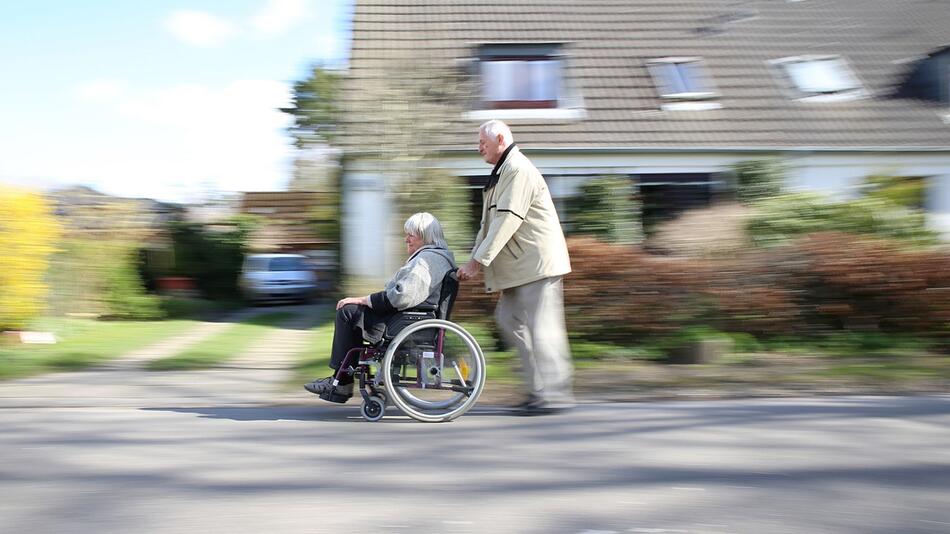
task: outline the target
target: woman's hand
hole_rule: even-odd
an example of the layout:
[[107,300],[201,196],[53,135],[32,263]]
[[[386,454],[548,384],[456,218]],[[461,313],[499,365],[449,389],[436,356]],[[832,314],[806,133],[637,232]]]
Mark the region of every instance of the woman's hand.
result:
[[364,305],[369,306],[369,301],[368,297],[347,297],[342,299],[337,303],[336,307],[337,311],[347,304],[351,304]]

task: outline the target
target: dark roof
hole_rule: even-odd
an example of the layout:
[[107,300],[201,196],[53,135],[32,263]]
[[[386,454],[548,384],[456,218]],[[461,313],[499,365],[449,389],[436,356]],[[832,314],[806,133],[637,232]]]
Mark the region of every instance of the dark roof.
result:
[[[345,95],[348,106],[346,138],[350,149],[365,148],[401,131],[401,125],[385,124],[383,112],[391,104],[370,89],[374,83],[394,78],[388,66],[423,77],[426,65],[456,69],[475,54],[479,44],[490,42],[564,42],[568,56],[567,77],[582,95],[586,116],[580,119],[508,120],[520,145],[534,147],[664,148],[905,147],[950,147],[950,126],[942,118],[949,110],[938,103],[895,97],[896,90],[918,60],[950,43],[950,3],[933,0],[807,0],[803,1],[627,0],[478,0],[356,0],[350,68]],[[767,62],[777,58],[816,54],[843,55],[871,97],[845,102],[803,102],[791,98]],[[718,90],[722,109],[702,111],[664,111],[646,61],[667,56],[702,56]],[[477,119],[464,119],[461,109],[451,113],[435,144],[444,149],[475,149]],[[420,123],[433,115],[421,113]]]

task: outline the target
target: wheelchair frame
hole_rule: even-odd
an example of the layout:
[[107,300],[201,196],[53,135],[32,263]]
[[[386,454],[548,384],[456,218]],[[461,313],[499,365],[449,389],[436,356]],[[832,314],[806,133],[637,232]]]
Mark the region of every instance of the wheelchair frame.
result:
[[[387,343],[383,342],[376,346],[357,347],[349,350],[335,376],[335,385],[347,374],[353,375],[363,400],[360,413],[369,421],[377,421],[383,417],[388,401],[414,419],[425,422],[440,422],[449,421],[463,414],[476,403],[485,383],[486,367],[484,356],[475,338],[458,324],[441,319],[424,319],[406,327]],[[468,349],[474,364],[474,374],[466,379],[457,362],[452,362],[457,379],[444,380],[442,371],[446,364],[443,346],[447,330],[457,334]],[[438,332],[432,345],[424,344],[416,347],[416,353],[399,347],[411,336],[425,329],[434,329]],[[410,390],[436,390],[456,393],[450,399],[437,402],[416,398]],[[431,349],[431,363],[426,365],[426,349]],[[415,377],[406,372],[411,366],[415,366]]]

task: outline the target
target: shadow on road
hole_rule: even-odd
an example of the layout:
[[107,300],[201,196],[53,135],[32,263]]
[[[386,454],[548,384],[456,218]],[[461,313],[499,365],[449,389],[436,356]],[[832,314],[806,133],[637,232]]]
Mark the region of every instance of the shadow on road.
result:
[[[144,411],[155,411],[194,414],[204,419],[222,419],[236,421],[314,421],[337,422],[359,422],[368,424],[361,416],[358,403],[344,406],[225,406],[191,407],[156,407],[140,408]],[[484,416],[499,416],[511,415],[512,411],[502,408],[482,407],[471,410],[461,417],[466,418]],[[415,423],[415,421],[401,413],[397,408],[389,407],[385,416],[378,424],[397,423]]]

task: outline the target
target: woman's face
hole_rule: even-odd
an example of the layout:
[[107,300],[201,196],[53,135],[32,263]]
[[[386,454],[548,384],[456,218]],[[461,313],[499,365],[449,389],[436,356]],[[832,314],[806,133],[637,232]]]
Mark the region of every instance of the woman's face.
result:
[[408,254],[411,255],[421,248],[423,245],[423,241],[421,237],[411,234],[407,233],[405,239]]

